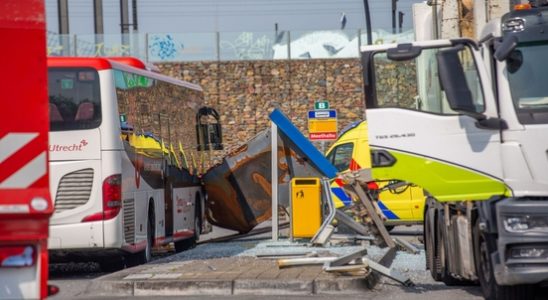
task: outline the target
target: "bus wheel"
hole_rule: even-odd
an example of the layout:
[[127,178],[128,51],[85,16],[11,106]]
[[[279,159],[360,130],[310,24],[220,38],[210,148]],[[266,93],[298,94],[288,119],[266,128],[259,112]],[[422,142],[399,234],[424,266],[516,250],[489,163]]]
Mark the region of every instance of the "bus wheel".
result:
[[194,237],[195,241],[198,241],[200,237],[202,229],[202,225],[203,225],[202,221],[201,198],[198,196],[196,196],[196,206],[195,210],[194,229]]
[[473,233],[474,243],[474,251],[476,262],[476,269],[483,295],[486,300],[508,300],[529,299],[533,299],[534,295],[534,286],[530,285],[526,285],[504,286],[498,285],[494,277],[492,265],[490,259],[490,253],[486,236],[479,228],[479,219],[475,224]]
[[152,255],[152,251],[154,239],[154,228],[153,224],[154,220],[153,216],[154,216],[152,205],[149,209],[149,216],[147,221],[146,244],[145,249],[137,253],[131,254],[128,257],[128,266],[132,267],[137,265],[144,264],[151,261]]
[[124,268],[125,266],[125,262],[123,257],[121,256],[115,256],[113,257],[105,258],[98,261],[100,267],[103,272],[107,272],[109,273],[118,271]]

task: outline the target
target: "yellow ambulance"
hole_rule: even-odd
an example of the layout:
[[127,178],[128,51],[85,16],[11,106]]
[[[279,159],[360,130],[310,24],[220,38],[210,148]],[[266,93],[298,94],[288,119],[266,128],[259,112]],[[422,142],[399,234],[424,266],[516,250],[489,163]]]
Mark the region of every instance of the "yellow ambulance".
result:
[[[396,225],[406,225],[422,223],[424,210],[425,198],[425,194],[422,188],[411,184],[401,184],[395,181],[390,182],[377,182],[379,190],[378,199],[378,205],[385,218],[385,225],[389,229]],[[361,168],[367,168],[371,166],[371,156],[377,154],[374,149],[371,153],[368,141],[367,121],[360,121],[351,124],[341,131],[339,138],[336,141],[328,150],[326,156],[329,161],[341,172],[348,170],[357,170]],[[350,205],[351,201],[350,197],[344,192],[339,181],[335,180],[331,186],[332,195],[337,208]],[[375,172],[375,163],[372,169],[374,178]]]

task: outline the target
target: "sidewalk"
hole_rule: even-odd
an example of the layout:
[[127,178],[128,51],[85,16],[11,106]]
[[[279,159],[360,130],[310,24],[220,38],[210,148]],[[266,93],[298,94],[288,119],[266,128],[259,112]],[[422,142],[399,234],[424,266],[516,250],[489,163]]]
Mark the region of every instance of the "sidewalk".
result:
[[87,290],[95,296],[156,296],[179,295],[296,295],[340,293],[360,293],[367,290],[363,276],[337,276],[323,272],[321,266],[294,267],[285,269],[278,269],[274,260],[263,260],[250,257],[240,257],[190,261],[184,262],[142,266],[122,271],[93,280]]
[[191,250],[186,251],[154,261],[148,264],[124,270],[92,280],[85,293],[97,296],[140,296],[195,295],[297,295],[342,293],[353,294],[368,291],[364,276],[348,276],[323,272],[321,265],[313,266],[302,266],[279,269],[275,259],[256,258],[256,255],[269,255],[300,252],[304,254],[314,251],[320,256],[340,256],[364,248],[360,246],[354,246],[319,248],[311,248],[287,241],[274,242],[270,241],[241,241],[237,242],[213,243],[202,244]]

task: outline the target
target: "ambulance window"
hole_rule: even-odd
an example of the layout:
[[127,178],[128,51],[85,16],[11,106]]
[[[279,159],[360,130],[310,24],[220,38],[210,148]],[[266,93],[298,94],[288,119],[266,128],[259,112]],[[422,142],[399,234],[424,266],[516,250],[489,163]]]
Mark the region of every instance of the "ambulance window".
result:
[[353,143],[347,143],[336,146],[327,156],[328,159],[338,171],[342,172],[348,169],[352,158],[353,148]]

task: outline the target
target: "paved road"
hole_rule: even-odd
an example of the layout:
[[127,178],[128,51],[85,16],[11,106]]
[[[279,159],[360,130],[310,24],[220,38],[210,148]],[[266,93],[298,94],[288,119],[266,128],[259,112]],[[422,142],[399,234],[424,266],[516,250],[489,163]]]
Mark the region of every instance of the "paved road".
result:
[[[443,300],[462,299],[482,299],[479,288],[475,286],[461,287],[449,287],[432,281],[427,271],[421,270],[423,263],[423,258],[418,255],[418,260],[411,262],[407,271],[403,268],[405,275],[409,276],[418,285],[413,288],[406,288],[388,279],[382,279],[376,289],[359,295],[345,295],[345,300],[362,299],[416,299],[424,300],[426,296],[435,299],[445,298]],[[93,295],[82,295],[89,283],[92,279],[108,274],[101,272],[97,264],[89,263],[81,263],[77,264],[65,264],[55,265],[50,268],[51,276],[51,283],[57,285],[61,290],[60,294],[51,298],[55,300],[80,298],[89,299],[107,299],[103,297],[93,297]],[[391,234],[399,236],[420,247],[418,236],[422,235],[422,226],[405,227],[401,226],[395,228]],[[315,295],[311,296],[261,296],[261,300],[288,299],[333,299],[333,295]],[[188,297],[184,299],[235,299],[256,299],[258,296],[228,296],[224,297],[194,296]],[[213,233],[203,236],[202,240],[233,234],[233,232],[216,228]],[[155,259],[169,260],[171,253],[155,255]],[[177,299],[177,297],[160,297],[152,298],[147,296],[146,299]],[[269,233],[251,238],[268,238]],[[130,299],[124,297],[115,299]],[[220,243],[219,248],[224,246]],[[414,266],[418,264],[422,266]]]
[[[440,299],[449,300],[482,299],[480,288],[475,286],[448,287],[431,279],[428,271],[424,270],[424,255],[410,256],[403,254],[408,259],[396,259],[398,267],[401,273],[409,278],[417,285],[412,288],[408,288],[386,278],[382,279],[375,289],[359,294],[344,295],[345,300],[381,299],[406,300]],[[56,265],[51,267],[51,283],[59,286],[61,290],[60,294],[51,298],[55,300],[68,299],[128,299],[132,297],[111,298],[99,297],[90,294],[83,294],[90,281],[95,278],[108,274],[101,272],[97,264],[89,263]],[[407,240],[422,249],[419,238],[422,234],[421,226],[404,227],[400,226],[393,229],[392,234]],[[292,299],[313,299],[317,300],[334,299],[333,295],[320,295],[305,296],[260,296],[261,300]],[[214,300],[225,299],[229,300],[238,299],[248,300],[257,299],[258,296],[185,296],[184,299],[195,300]],[[217,228],[213,233],[202,237],[203,240],[233,234],[233,232]],[[171,252],[154,256],[154,260],[168,261],[172,260]],[[546,299],[548,288],[538,288],[536,299]],[[153,297],[147,296],[146,299],[179,299],[182,297]],[[262,235],[249,238],[253,239],[268,238],[269,234],[267,233]],[[227,244],[218,243],[218,247],[225,249]],[[203,247],[211,247],[207,244],[198,246],[197,250]]]
[[[60,288],[60,292],[56,296],[49,298],[54,300],[69,299],[76,299],[76,297],[80,297],[85,290],[90,280],[109,274],[101,271],[98,264],[94,263],[68,263],[66,264],[55,264],[50,267],[50,278],[49,283],[57,286]],[[200,240],[202,242],[212,239],[234,234],[237,232],[221,228],[215,227],[211,233],[203,235]],[[154,260],[166,257],[167,253],[163,253],[159,254],[155,254],[152,260]]]

